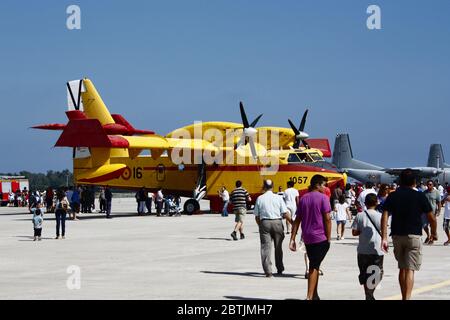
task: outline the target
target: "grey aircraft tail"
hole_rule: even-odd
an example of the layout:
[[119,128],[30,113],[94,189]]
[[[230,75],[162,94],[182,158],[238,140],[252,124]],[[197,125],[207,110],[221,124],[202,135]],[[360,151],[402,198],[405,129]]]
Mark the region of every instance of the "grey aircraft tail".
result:
[[432,167],[440,169],[449,168],[450,168],[450,165],[445,163],[445,161],[442,146],[441,144],[431,144],[430,148],[427,165],[428,167]]
[[341,169],[348,168],[356,169],[375,170],[382,170],[383,168],[375,165],[358,160],[354,159],[350,141],[349,134],[337,134],[336,138],[333,152],[332,163]]

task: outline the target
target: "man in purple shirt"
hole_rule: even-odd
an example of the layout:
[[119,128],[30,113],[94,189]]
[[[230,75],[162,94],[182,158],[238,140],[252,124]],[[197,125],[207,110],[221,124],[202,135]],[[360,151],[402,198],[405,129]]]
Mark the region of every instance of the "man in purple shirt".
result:
[[292,232],[289,246],[292,251],[296,251],[297,249],[295,238],[301,223],[303,241],[304,241],[308,257],[310,262],[309,267],[308,287],[307,294],[307,300],[320,300],[317,292],[320,266],[330,247],[331,231],[331,215],[330,217],[331,208],[329,198],[323,192],[326,185],[326,178],[320,175],[315,175],[311,180],[308,193],[301,198],[296,213],[296,219],[292,228]]

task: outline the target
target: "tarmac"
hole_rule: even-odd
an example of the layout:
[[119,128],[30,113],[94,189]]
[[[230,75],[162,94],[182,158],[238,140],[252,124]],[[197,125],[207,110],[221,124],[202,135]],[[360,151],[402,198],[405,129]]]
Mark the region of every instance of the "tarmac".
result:
[[[161,299],[165,300],[230,299],[305,299],[307,283],[302,252],[291,252],[288,248],[288,235],[284,242],[284,254],[285,274],[266,279],[261,266],[258,229],[252,214],[247,215],[245,223],[246,240],[232,241],[230,235],[234,225],[234,216],[222,217],[218,214],[205,213],[200,215],[175,217],[137,216],[135,199],[114,198],[112,208],[113,219],[108,220],[100,213],[82,214],[79,221],[66,221],[66,240],[55,240],[55,227],[54,214],[46,214],[41,241],[32,242],[33,229],[30,215],[25,208],[0,207],[0,299]],[[333,221],[333,240],[329,252],[322,265],[323,274],[319,282],[319,294],[322,299],[339,300],[364,299],[363,291],[358,282],[358,269],[356,259],[357,238],[351,236],[350,224],[347,224],[345,240],[335,241],[335,224]],[[422,268],[416,275],[413,299],[432,299],[441,300],[450,298],[450,248],[442,245],[446,238],[442,230],[442,213],[438,223],[439,239],[434,246],[424,246]],[[383,279],[375,293],[376,299],[399,299],[400,292],[397,280],[397,265],[392,250],[385,258]],[[208,201],[202,201],[201,208],[207,211]]]

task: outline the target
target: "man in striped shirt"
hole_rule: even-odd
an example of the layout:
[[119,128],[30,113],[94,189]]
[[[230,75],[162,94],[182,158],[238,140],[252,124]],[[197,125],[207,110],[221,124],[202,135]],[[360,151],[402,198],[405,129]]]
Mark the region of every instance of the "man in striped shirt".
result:
[[251,201],[249,194],[246,189],[242,188],[242,183],[239,179],[236,183],[236,189],[233,190],[230,196],[231,201],[233,205],[233,212],[235,215],[235,222],[236,222],[234,230],[231,234],[232,240],[238,240],[237,236],[237,232],[239,231],[241,240],[245,238],[243,231],[243,224],[244,220],[247,210],[247,201]]

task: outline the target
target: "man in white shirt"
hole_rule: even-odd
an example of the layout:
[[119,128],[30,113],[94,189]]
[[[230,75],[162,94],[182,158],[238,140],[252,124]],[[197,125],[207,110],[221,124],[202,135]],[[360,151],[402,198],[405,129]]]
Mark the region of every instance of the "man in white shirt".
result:
[[281,197],[273,193],[273,182],[270,180],[265,180],[263,186],[265,193],[257,198],[254,210],[255,220],[259,227],[261,247],[261,261],[266,277],[272,277],[272,272],[271,251],[272,241],[274,242],[275,250],[275,262],[277,270],[277,274],[281,275],[284,270],[282,245],[284,238],[284,233],[282,219],[284,218],[291,220],[289,210]]
[[357,200],[358,204],[362,209],[363,211],[366,210],[367,210],[367,208],[365,204],[365,199],[368,194],[373,194],[377,195],[377,193],[374,188],[374,184],[371,182],[366,182],[365,184],[365,188],[360,194]]
[[[292,181],[288,181],[287,183],[287,187],[288,187],[284,192],[283,196],[286,206],[290,213],[292,221],[296,218],[294,216],[297,209],[297,204],[299,196],[299,194],[298,190],[294,188],[294,182]],[[290,234],[290,224],[287,219],[286,222],[286,234]]]
[[219,193],[219,195],[222,199],[224,206],[223,205],[222,215],[223,217],[227,217],[228,215],[228,207],[230,199],[229,193],[224,185]]
[[157,216],[161,216],[161,214],[163,206],[164,196],[162,192],[162,188],[159,188],[157,192],[156,198]]
[[440,196],[442,202],[444,199],[445,192],[444,191],[444,187],[440,184],[438,184],[437,191],[438,189]]

